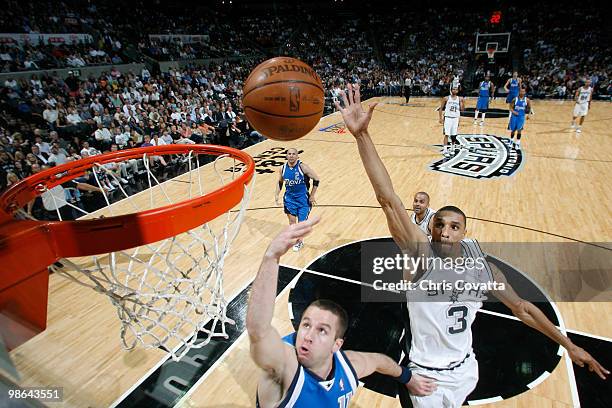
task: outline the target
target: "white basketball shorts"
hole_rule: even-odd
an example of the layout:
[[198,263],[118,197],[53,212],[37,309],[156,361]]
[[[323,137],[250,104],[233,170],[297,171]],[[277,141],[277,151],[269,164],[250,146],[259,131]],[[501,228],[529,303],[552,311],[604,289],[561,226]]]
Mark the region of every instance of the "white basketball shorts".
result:
[[438,387],[435,392],[428,396],[421,397],[410,395],[414,408],[460,408],[467,396],[473,391],[477,384],[479,376],[478,363],[473,353],[471,354],[464,363],[455,369],[438,371],[430,370],[420,367],[413,363],[409,363],[409,367],[413,373],[435,379]]
[[445,117],[444,122],[444,135],[447,136],[454,136],[458,134],[459,118],[460,117]]
[[576,103],[574,109],[573,116],[575,117],[586,116],[588,113],[588,103]]

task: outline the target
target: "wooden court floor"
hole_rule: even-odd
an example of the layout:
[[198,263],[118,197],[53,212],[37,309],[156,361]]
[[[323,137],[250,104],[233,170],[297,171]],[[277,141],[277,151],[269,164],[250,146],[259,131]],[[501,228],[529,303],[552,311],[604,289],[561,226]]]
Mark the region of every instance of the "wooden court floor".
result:
[[[599,243],[598,251],[606,251],[612,238],[612,191],[609,180],[612,173],[612,104],[594,101],[580,136],[569,130],[573,103],[566,101],[532,101],[536,113],[526,124],[522,144],[521,163],[511,176],[473,178],[430,169],[442,157],[438,147],[442,138],[436,107],[438,99],[414,98],[406,106],[401,98],[375,98],[364,103],[378,102],[369,131],[405,206],[411,208],[413,193],[423,190],[429,192],[433,209],[449,204],[461,207],[468,216],[468,235],[482,242]],[[246,150],[258,160],[255,189],[241,230],[225,263],[225,294],[231,300],[244,290],[255,276],[259,261],[269,241],[288,222],[282,210],[274,205],[274,191],[280,157],[286,148],[294,147],[302,151],[300,158],[314,169],[322,179],[313,213],[322,216],[322,220],[299,253],[289,252],[280,262],[298,272],[327,251],[362,240],[389,235],[383,214],[379,208],[360,161],[354,139],[343,128],[340,114],[336,113],[323,118],[317,128],[304,138],[293,142],[265,141]],[[161,350],[140,348],[127,352],[120,347],[118,322],[115,310],[107,299],[53,274],[50,279],[48,330],[9,353],[21,375],[21,386],[60,386],[64,388],[64,401],[60,406],[83,407],[122,406],[121,400],[143,379],[155,371],[166,356]],[[540,267],[531,269],[529,275],[536,284],[548,291],[561,318],[561,328],[610,342],[612,337],[611,271],[586,279],[559,275],[544,259]],[[177,405],[188,407],[253,407],[258,371],[249,358],[248,338],[243,334],[235,339],[227,352],[220,356],[197,384],[188,390]],[[531,389],[503,401],[481,405],[495,407],[578,407],[579,399],[573,368],[565,354],[549,376]],[[473,126],[471,117],[462,117],[459,133],[466,135],[487,135],[507,137],[507,118],[488,118],[484,127]],[[352,407],[399,407],[399,401],[362,387],[352,401]],[[290,286],[279,294],[273,323],[282,335],[292,331],[288,303]],[[577,282],[581,283],[582,298],[594,301],[566,302],[565,294]],[[505,109],[504,100],[496,100],[492,106]],[[466,106],[473,107],[476,101],[467,99]]]

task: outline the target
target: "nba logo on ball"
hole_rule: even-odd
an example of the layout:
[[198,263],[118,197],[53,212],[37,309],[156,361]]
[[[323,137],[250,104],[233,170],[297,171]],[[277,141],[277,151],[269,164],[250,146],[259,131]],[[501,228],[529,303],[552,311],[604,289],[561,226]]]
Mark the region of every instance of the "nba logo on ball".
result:
[[290,105],[290,111],[293,112],[299,112],[300,100],[299,101],[300,95],[299,88],[295,87],[290,87],[290,97],[289,101]]
[[268,138],[284,141],[297,139],[307,134],[316,126],[323,114],[324,102],[324,90],[322,82],[317,73],[309,66],[300,60],[288,57],[276,57],[262,63],[253,70],[245,82],[242,101],[246,118],[253,128]]

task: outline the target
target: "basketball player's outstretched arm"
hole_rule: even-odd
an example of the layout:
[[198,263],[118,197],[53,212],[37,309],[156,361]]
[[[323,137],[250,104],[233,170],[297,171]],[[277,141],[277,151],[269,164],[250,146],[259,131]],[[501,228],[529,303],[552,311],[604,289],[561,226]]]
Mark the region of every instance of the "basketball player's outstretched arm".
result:
[[514,315],[519,318],[522,322],[544,334],[563,347],[568,351],[570,357],[574,363],[581,367],[587,365],[590,371],[594,372],[603,379],[611,373],[599,363],[599,362],[583,349],[574,344],[571,340],[560,332],[557,328],[544,314],[541,310],[532,303],[520,297],[514,290],[507,281],[503,273],[493,265],[489,264],[493,272],[494,281],[499,284],[503,283],[505,290],[492,291],[491,294],[493,295],[511,310]]
[[280,257],[288,251],[297,241],[310,233],[313,226],[319,222],[320,217],[314,217],[306,221],[291,225],[283,230],[280,234],[273,239],[266,251],[256,277],[253,283],[247,311],[246,326],[250,341],[250,348],[251,356],[256,364],[265,371],[269,377],[276,379],[282,379],[284,373],[287,368],[292,366],[297,367],[297,358],[293,349],[289,346],[284,344],[281,337],[275,328],[271,325],[277,291],[277,283]]
[[377,198],[385,214],[390,232],[394,240],[401,249],[415,255],[418,251],[417,242],[428,242],[426,235],[416,225],[412,223],[401,200],[394,190],[391,179],[384,165],[377,152],[368,132],[368,126],[376,104],[370,105],[366,113],[361,106],[359,86],[348,84],[349,94],[347,99],[346,92],[341,92],[345,107],[343,109],[336,101],[336,107],[341,113],[346,126],[356,139],[360,156]]
[[[406,386],[410,394],[417,396],[427,396],[434,392],[437,388],[435,380],[415,374],[409,373],[410,370],[399,365],[386,355],[378,353],[371,353],[351,351],[345,351],[346,356],[355,370],[359,379],[363,378],[377,372],[394,378]],[[405,378],[401,378],[404,373]]]

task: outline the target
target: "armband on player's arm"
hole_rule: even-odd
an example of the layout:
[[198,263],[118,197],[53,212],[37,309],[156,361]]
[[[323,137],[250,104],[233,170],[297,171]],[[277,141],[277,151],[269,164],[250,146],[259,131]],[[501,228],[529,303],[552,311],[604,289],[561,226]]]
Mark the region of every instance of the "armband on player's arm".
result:
[[320,182],[320,180],[314,179],[313,181],[313,185],[314,187],[318,187]]
[[410,380],[412,378],[412,374],[411,370],[407,367],[403,366],[400,366],[400,367],[402,371],[401,375],[397,377],[393,377],[395,380],[402,384],[407,384]]

